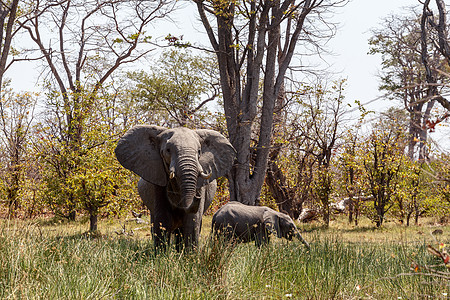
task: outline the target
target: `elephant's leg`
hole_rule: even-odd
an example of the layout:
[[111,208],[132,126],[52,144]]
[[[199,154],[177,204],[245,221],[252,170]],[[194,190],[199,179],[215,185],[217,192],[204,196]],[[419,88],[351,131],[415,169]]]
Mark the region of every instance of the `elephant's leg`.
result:
[[165,187],[158,186],[146,181],[141,178],[138,183],[138,192],[145,206],[150,210],[152,227],[152,235],[154,242],[156,248],[163,249],[170,241],[170,218],[171,220],[170,211],[170,207],[168,204]]
[[234,237],[234,233],[231,227],[232,226],[228,226],[221,224],[219,225],[217,224],[216,223],[212,230],[214,238],[221,241],[231,241]]
[[167,250],[168,246],[170,243],[170,232],[167,227],[167,224],[165,224],[156,218],[152,221],[152,234],[154,241],[155,248],[158,250],[162,250],[163,251]]
[[152,210],[153,235],[155,247],[166,250],[170,244],[171,233],[175,230],[177,221],[176,221],[174,216],[174,212],[171,207],[167,198],[166,192],[164,188],[157,187],[155,190],[155,199]]
[[184,220],[182,230],[182,235],[185,247],[188,249],[191,249],[197,247],[198,245],[200,235],[202,215],[199,211],[198,213],[194,214],[187,214],[184,218]]
[[263,245],[267,245],[269,242],[269,233],[263,228],[259,228],[262,230],[258,230],[255,235],[255,243],[257,247],[261,247]]
[[180,228],[177,228],[174,232],[175,242],[175,246],[177,251],[180,252],[183,248],[183,236],[182,232]]
[[263,242],[263,234],[260,232],[259,232],[254,235],[255,243],[255,244],[257,247],[261,247],[261,246]]

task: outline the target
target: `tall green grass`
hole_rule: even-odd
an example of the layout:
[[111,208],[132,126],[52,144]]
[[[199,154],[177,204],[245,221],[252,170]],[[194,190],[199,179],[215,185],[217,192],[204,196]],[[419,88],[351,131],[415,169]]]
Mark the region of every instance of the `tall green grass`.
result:
[[253,244],[232,245],[204,238],[197,251],[181,254],[173,250],[156,255],[151,242],[148,238],[126,238],[113,235],[106,235],[94,237],[78,233],[66,234],[51,234],[49,228],[30,223],[12,224],[4,223],[0,229],[0,299],[207,299],[400,299],[420,299],[425,298],[446,299],[450,293],[449,281],[421,275],[410,270],[411,259],[425,265],[439,262],[428,254],[424,243],[363,243],[343,242],[338,234],[331,236],[318,233],[310,235],[311,251],[306,251],[302,244],[295,242],[274,241],[267,247],[256,248]]

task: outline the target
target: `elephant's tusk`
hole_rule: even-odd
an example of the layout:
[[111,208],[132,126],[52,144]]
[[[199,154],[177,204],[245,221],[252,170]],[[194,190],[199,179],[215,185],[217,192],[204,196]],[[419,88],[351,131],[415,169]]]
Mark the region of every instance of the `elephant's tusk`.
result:
[[172,170],[169,175],[169,178],[172,179],[175,177],[175,174]]
[[199,162],[198,164],[199,176],[204,179],[207,180],[211,178],[212,174],[212,172],[208,173],[205,173],[201,164]]
[[208,173],[209,174],[202,172],[204,171],[200,172],[200,177],[207,180],[207,179],[211,178],[212,174],[212,172]]

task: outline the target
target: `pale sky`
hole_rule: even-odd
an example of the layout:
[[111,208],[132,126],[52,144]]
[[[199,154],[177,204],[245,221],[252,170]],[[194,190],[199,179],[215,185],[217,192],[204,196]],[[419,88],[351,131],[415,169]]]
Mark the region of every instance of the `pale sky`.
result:
[[[382,19],[392,14],[406,14],[411,13],[405,8],[419,5],[419,0],[353,0],[340,10],[343,12],[337,16],[337,20],[340,22],[341,26],[336,36],[330,43],[330,47],[338,55],[330,58],[329,63],[333,64],[333,68],[339,71],[342,70],[343,77],[348,79],[348,87],[346,93],[346,98],[348,102],[352,102],[356,99],[361,101],[361,103],[370,103],[365,107],[370,110],[381,111],[393,105],[402,107],[398,101],[391,101],[382,99],[374,100],[383,95],[378,90],[379,82],[377,75],[381,67],[381,55],[368,55],[369,48],[368,40],[371,36],[370,29],[375,28],[380,28]],[[438,126],[436,132],[430,133],[430,137],[445,151],[450,152],[450,120],[447,119],[446,123]]]
[[[370,103],[366,108],[378,111],[396,103],[383,100],[371,101],[381,95],[378,89],[379,82],[377,76],[380,67],[381,57],[367,54],[369,49],[368,40],[371,36],[370,29],[380,26],[382,19],[391,14],[397,14],[406,13],[405,7],[408,7],[419,4],[418,0],[352,0],[344,7],[336,9],[337,13],[334,17],[333,22],[339,22],[339,28],[335,37],[329,42],[328,47],[336,54],[326,58],[330,71],[338,73],[340,78],[347,78],[346,98],[349,103],[358,100],[362,103]],[[160,34],[164,36],[169,32],[176,36],[183,34],[188,41],[194,41],[200,39],[206,39],[195,10],[190,11],[194,13],[182,13],[174,19],[180,24],[176,27],[172,25],[164,26],[166,32]],[[28,90],[33,89],[36,82],[36,73],[25,64],[18,64],[5,75],[13,77],[13,87],[18,90]],[[158,32],[162,26],[155,26],[154,31]]]
[[[378,55],[368,55],[369,48],[368,41],[371,36],[370,30],[374,28],[379,28],[384,18],[392,14],[401,14],[405,12],[405,7],[413,6],[420,3],[416,0],[353,0],[344,7],[340,9],[341,13],[335,18],[341,25],[335,37],[330,43],[330,48],[338,55],[329,59],[337,71],[342,70],[342,76],[348,78],[348,88],[346,97],[352,101],[355,99],[359,100],[363,103],[370,101],[380,95],[378,88],[379,82],[377,76],[380,69],[381,57]],[[379,105],[379,101],[375,101],[374,105]]]
[[[339,76],[348,79],[348,83],[347,98],[361,100],[363,103],[375,98],[379,95],[378,90],[378,80],[376,76],[378,72],[381,60],[379,56],[368,55],[368,40],[371,35],[369,30],[379,26],[383,18],[391,14],[395,14],[405,12],[405,7],[411,6],[419,4],[418,0],[351,0],[346,6],[335,9],[336,13],[331,22],[339,23],[339,28],[335,37],[329,42],[328,47],[335,55],[326,58],[327,63],[331,65],[328,70],[339,73]],[[183,25],[178,28],[174,27],[172,31],[174,35],[184,35],[185,40],[192,41],[206,39],[204,34],[202,25],[200,24],[195,10],[193,14],[183,14],[175,19]],[[203,44],[209,45],[207,41]]]
[[[336,9],[337,13],[333,20],[341,25],[337,33],[328,46],[337,56],[327,57],[327,62],[332,65],[331,69],[337,72],[341,71],[342,77],[348,77],[348,98],[361,100],[374,98],[377,94],[377,80],[376,76],[380,61],[379,57],[367,55],[368,47],[369,30],[379,25],[383,17],[391,13],[401,13],[403,7],[418,4],[418,0],[352,0],[344,7]],[[204,38],[203,29],[197,19],[196,10],[193,14],[182,14],[174,19],[182,25],[174,26],[164,26],[165,32],[161,35],[165,35],[170,32],[174,35],[184,35],[186,40],[193,41]],[[15,65],[5,75],[13,78],[14,89],[22,90],[33,89],[36,82],[36,72],[29,68],[29,62]],[[155,31],[156,37],[161,27],[156,26]]]

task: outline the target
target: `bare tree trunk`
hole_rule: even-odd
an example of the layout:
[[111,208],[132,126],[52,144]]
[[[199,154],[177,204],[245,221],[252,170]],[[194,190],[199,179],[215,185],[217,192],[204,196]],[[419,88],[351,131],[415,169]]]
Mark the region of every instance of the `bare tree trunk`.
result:
[[[280,211],[286,213],[292,217],[296,218],[300,214],[294,213],[295,190],[291,189],[288,185],[287,179],[283,172],[278,166],[277,161],[283,146],[282,143],[275,143],[272,147],[272,149],[269,154],[268,167],[266,178],[266,183],[270,192],[275,200]],[[285,104],[285,88],[284,83],[281,86],[280,91],[277,97],[274,110],[273,131],[273,139],[286,139],[286,134],[283,130],[286,122],[283,109]]]
[[[447,15],[446,6],[443,0],[436,0],[437,5],[439,13],[438,20],[438,25],[431,21],[431,24],[436,30],[438,34],[438,49],[443,56],[447,59],[447,62],[450,66],[450,50],[448,30]],[[427,7],[429,0],[425,2],[424,6]]]
[[348,221],[350,225],[353,221],[353,216],[355,205],[354,207],[354,202],[353,198],[354,194],[354,187],[355,171],[353,166],[350,166],[348,172],[348,181],[349,185],[346,186],[346,188],[349,200],[348,213]]
[[[1,52],[0,61],[0,90],[3,82],[3,77],[5,70],[6,72],[7,61],[9,54],[10,49],[13,36],[13,27],[16,20],[16,14],[18,6],[19,0],[13,0],[9,2],[9,7],[2,1],[0,4],[0,27],[1,25],[0,34],[0,48]],[[5,20],[8,15],[8,20],[5,25]],[[1,98],[0,100],[0,107],[1,105]]]
[[266,182],[270,192],[275,200],[278,206],[279,210],[293,217],[293,200],[294,196],[287,186],[287,182],[286,178],[276,163],[277,151],[273,151],[270,156],[269,160],[269,164],[266,178]]
[[[446,19],[446,14],[445,5],[442,0],[436,0],[436,4],[438,5],[439,13],[439,24],[435,24],[430,18],[432,14],[428,7],[430,0],[425,0],[422,13],[421,24],[421,60],[426,72],[426,81],[428,85],[427,94],[427,101],[437,101],[450,112],[450,102],[439,93],[435,72],[430,66],[428,51],[428,39],[429,35],[427,25],[428,24],[437,29],[439,40],[439,45],[438,49],[445,58],[450,66],[450,57]],[[433,105],[429,103],[430,109],[427,108],[428,116],[424,119],[425,125],[429,117],[429,113]]]
[[[426,110],[425,111],[423,115],[422,124],[419,131],[419,160],[427,160],[429,159],[428,148],[427,148],[428,130],[427,125],[426,125],[429,121],[432,109],[436,100],[430,100],[427,104]],[[435,92],[431,92],[433,93],[437,92],[437,89]]]
[[318,180],[318,186],[317,191],[320,203],[322,207],[323,216],[323,220],[328,228],[330,221],[330,204],[331,182],[331,175],[329,174],[329,170],[327,166],[318,166],[323,169],[319,169]]
[[415,225],[418,225],[419,222],[417,221],[419,221],[420,213],[417,208],[415,211],[415,217],[414,222],[415,220]]
[[[310,0],[303,1],[301,6],[293,7],[290,1],[277,0],[273,1],[251,1],[248,6],[237,7],[239,3],[230,2],[224,3],[213,3],[213,7],[206,8],[204,1],[196,0],[199,15],[208,35],[211,44],[217,56],[227,124],[230,141],[237,152],[236,163],[229,176],[230,190],[230,199],[253,205],[258,204],[261,190],[265,178],[272,137],[274,105],[284,80],[284,76],[289,65],[306,18],[316,4],[320,4]],[[239,15],[237,11],[248,9],[248,16],[245,30],[240,31],[236,29],[241,24],[235,24],[234,20]],[[281,43],[281,37],[280,24],[284,21],[294,19],[291,24],[292,28],[289,35],[284,36],[285,44]],[[264,74],[262,93],[262,108],[259,127],[254,126],[260,95],[261,74]],[[210,13],[217,22],[216,28],[212,27],[206,13]],[[257,131],[257,140],[256,147],[252,142],[255,138],[252,131],[255,127]],[[245,51],[238,51],[236,46],[243,44]],[[282,61],[277,69],[277,60]],[[286,18],[288,13],[291,17]]]
[[408,140],[409,138],[408,147],[408,157],[412,160],[414,159],[415,149],[417,142],[420,138],[420,134],[422,121],[422,111],[423,103],[419,103],[410,107],[410,103],[416,103],[415,97],[406,95],[406,97],[414,97],[409,100],[404,100],[405,106],[409,113],[409,133]]
[[69,208],[69,212],[67,216],[67,219],[70,221],[75,221],[76,219],[77,212],[76,212],[75,208],[72,207],[75,205],[69,205],[68,208]]
[[91,232],[95,232],[98,231],[98,212],[94,211],[90,211],[90,227],[89,231]]
[[353,218],[354,212],[354,206],[353,197],[349,197],[348,214],[348,220],[349,224],[353,223],[353,222],[354,216]]

